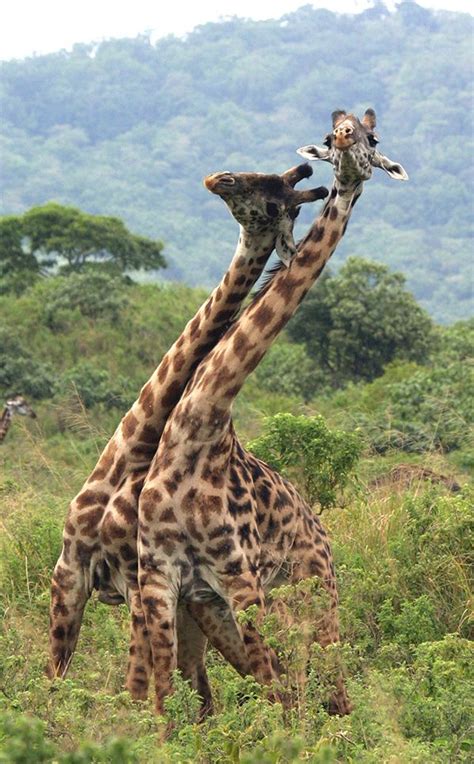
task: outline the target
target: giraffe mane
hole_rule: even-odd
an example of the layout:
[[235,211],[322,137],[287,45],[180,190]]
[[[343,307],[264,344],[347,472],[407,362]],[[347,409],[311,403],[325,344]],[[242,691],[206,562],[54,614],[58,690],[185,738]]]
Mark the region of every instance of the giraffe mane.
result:
[[276,275],[281,271],[283,267],[287,267],[280,259],[277,262],[265,270],[263,274],[261,282],[259,286],[251,295],[251,305],[263,296],[262,295],[266,292]]
[[[257,289],[251,293],[251,300],[250,304],[252,304],[262,297],[262,295],[266,292],[273,280],[282,269],[287,267],[280,259],[276,263],[265,269],[261,279],[261,282]],[[303,239],[296,242],[296,250],[298,250]]]

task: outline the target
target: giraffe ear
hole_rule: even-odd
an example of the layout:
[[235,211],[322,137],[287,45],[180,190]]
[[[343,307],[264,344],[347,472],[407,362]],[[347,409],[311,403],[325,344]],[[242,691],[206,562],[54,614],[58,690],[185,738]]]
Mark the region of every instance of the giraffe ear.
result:
[[332,123],[334,129],[340,122],[342,122],[347,115],[347,112],[344,110],[338,109],[334,111],[333,111],[331,115]]
[[361,121],[363,125],[367,127],[370,130],[374,130],[376,126],[376,115],[374,109],[368,108],[366,111]]
[[303,157],[307,159],[312,160],[331,161],[329,157],[330,153],[329,149],[326,147],[321,147],[314,145],[308,145],[297,149],[297,153]]
[[404,168],[399,164],[394,162],[377,151],[376,150],[372,158],[372,165],[384,170],[389,176],[396,180],[406,181],[410,178]]

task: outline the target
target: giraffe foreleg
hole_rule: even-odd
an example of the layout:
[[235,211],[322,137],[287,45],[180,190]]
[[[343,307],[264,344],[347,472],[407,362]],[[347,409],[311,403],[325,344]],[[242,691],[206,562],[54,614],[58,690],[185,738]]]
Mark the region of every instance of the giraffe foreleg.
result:
[[164,564],[159,570],[157,566],[147,564],[139,566],[140,596],[152,653],[156,711],[159,715],[163,715],[165,710],[164,702],[166,697],[172,693],[172,678],[173,672],[177,667],[177,596],[171,587],[172,576],[167,574]]
[[205,666],[205,656],[207,644],[207,638],[195,619],[191,616],[191,612],[184,604],[180,604],[177,613],[178,645],[178,667],[184,679],[190,682],[192,688],[197,691],[201,699],[201,704],[199,712],[199,721],[203,720],[213,712],[212,694]]

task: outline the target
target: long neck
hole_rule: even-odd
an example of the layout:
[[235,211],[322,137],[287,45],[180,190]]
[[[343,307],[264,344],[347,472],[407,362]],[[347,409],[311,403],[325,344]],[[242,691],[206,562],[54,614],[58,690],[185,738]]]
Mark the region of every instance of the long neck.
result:
[[293,259],[289,268],[281,270],[276,274],[268,286],[245,311],[202,363],[186,394],[194,397],[195,401],[212,411],[215,405],[227,411],[248,376],[258,364],[272,343],[293,315],[309,289],[320,275],[325,265],[335,250],[344,233],[354,205],[362,191],[362,184],[348,188],[340,188],[336,182],[321,214],[316,220],[299,246],[297,254]]
[[119,426],[117,433],[132,468],[140,469],[149,465],[169,414],[179,399],[193,371],[209,351],[213,348],[241,307],[244,300],[261,274],[274,247],[276,233],[267,231],[263,234],[250,233],[241,227],[238,244],[230,266],[219,284],[185,328],[142,389],[139,397]]
[[12,413],[8,407],[5,407],[1,416],[0,421],[0,443],[4,440],[7,434],[11,424],[12,417]]

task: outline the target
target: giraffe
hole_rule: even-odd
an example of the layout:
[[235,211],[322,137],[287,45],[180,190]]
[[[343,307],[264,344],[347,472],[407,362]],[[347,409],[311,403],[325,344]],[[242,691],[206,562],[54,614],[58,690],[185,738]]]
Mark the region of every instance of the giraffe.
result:
[[[151,664],[150,651],[138,589],[136,546],[138,498],[146,472],[155,451],[167,417],[179,398],[195,367],[218,340],[260,275],[274,247],[286,263],[295,249],[292,232],[294,220],[301,204],[325,197],[328,192],[324,187],[302,191],[295,190],[295,184],[313,173],[307,164],[292,168],[280,176],[257,173],[217,173],[205,179],[207,188],[227,190],[228,207],[240,225],[239,242],[230,266],[220,283],[187,326],[142,389],[138,399],[122,420],[88,479],[70,506],[63,536],[63,548],[53,575],[50,614],[50,658],[46,673],[52,678],[65,675],[75,648],[86,602],[94,587],[100,590],[99,599],[110,604],[127,601],[132,613],[130,652],[126,686],[135,699],[146,697]],[[194,664],[205,651],[192,643],[182,654],[193,660],[193,674],[202,689],[206,684],[204,668],[196,672]],[[186,613],[181,615],[183,633],[193,632],[195,641],[203,640]]]
[[16,395],[15,396],[7,400],[2,414],[0,418],[0,444],[4,441],[11,425],[12,419],[15,414],[27,416],[36,419],[37,415],[22,395]]
[[[333,114],[333,126],[323,158],[333,164],[335,177],[331,193],[320,217],[314,222],[286,270],[280,269],[200,364],[168,420],[140,494],[138,540],[140,593],[152,650],[157,712],[162,714],[166,697],[172,690],[171,676],[177,662],[176,614],[178,602],[183,600],[205,633],[211,622],[201,611],[215,603],[217,611],[227,607],[240,638],[244,654],[239,661],[263,684],[272,684],[277,677],[279,663],[261,639],[254,625],[240,625],[237,613],[254,604],[258,612],[256,627],[265,613],[265,591],[285,572],[290,582],[316,575],[322,579],[331,599],[330,611],[318,626],[316,637],[324,645],[338,640],[337,594],[330,547],[319,522],[281,480],[273,503],[274,515],[259,517],[258,496],[265,504],[265,494],[276,487],[277,477],[269,475],[269,468],[244,451],[234,432],[231,416],[232,403],[248,375],[253,371],[320,274],[344,234],[354,205],[372,174],[372,166],[381,166],[381,155],[376,151],[375,113],[368,109],[361,122],[356,116],[339,111]],[[341,677],[329,705],[335,713],[349,713],[350,706]],[[311,158],[320,158],[315,147],[304,147]]]

